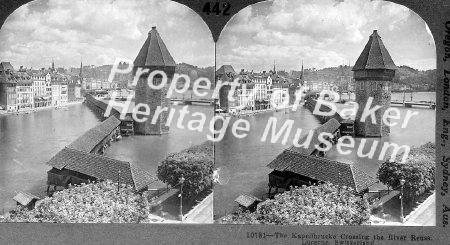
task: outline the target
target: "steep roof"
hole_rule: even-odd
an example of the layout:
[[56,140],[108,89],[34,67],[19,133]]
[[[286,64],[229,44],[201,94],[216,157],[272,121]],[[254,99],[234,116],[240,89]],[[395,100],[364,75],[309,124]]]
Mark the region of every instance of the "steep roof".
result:
[[170,54],[167,48],[156,29],[156,27],[152,27],[151,31],[149,32],[148,37],[145,42],[138,54],[134,62],[134,66],[137,67],[160,66],[176,66],[176,63]]
[[31,85],[32,83],[31,75],[27,72],[23,71],[17,71],[19,72],[15,72],[13,76],[15,77],[17,84],[17,86],[24,85]]
[[262,200],[256,197],[249,194],[241,194],[237,199],[236,197],[235,202],[239,203],[238,204],[243,206],[247,208],[254,204],[255,202],[257,203],[262,202]]
[[356,62],[352,70],[353,71],[359,70],[382,69],[388,69],[393,70],[397,69],[397,68],[382,41],[376,30],[374,30],[372,35],[369,38],[369,40]]
[[94,177],[100,180],[106,180],[108,179],[114,182],[117,182],[119,177],[119,169],[120,171],[120,183],[126,184],[131,186],[137,190],[141,190],[152,183],[157,181],[156,177],[152,176],[148,172],[141,170],[128,162],[118,160],[95,154],[93,154],[65,147],[48,161],[47,164],[59,170],[66,169]]
[[111,116],[96,126],[92,128],[78,138],[67,147],[71,147],[70,148],[86,152],[90,152],[106,137],[118,126],[120,125],[121,121],[113,116]]
[[350,164],[334,161],[324,158],[304,155],[300,153],[288,150],[285,150],[275,158],[272,162],[266,166],[270,168],[279,171],[286,171],[296,173],[317,180],[331,183],[337,185],[350,187],[354,189],[358,192],[361,192],[375,183],[375,179]]
[[[311,140],[307,147],[300,147],[292,146],[287,149],[288,150],[300,153],[306,155],[310,155],[316,150],[315,146],[320,144],[319,137],[321,133],[325,132],[333,134],[339,128],[341,124],[334,118],[332,118],[325,123],[321,125],[315,129],[312,136],[311,135]],[[307,135],[300,139],[298,143],[301,144],[305,143],[308,138],[309,134],[309,131]]]
[[14,69],[10,62],[0,62],[0,71],[5,71],[7,70],[14,71]]
[[40,200],[40,198],[32,194],[24,192],[19,192],[18,194],[13,197],[13,201],[14,200],[24,206],[26,206],[32,202],[34,200]]
[[[10,63],[11,62],[1,62],[0,65],[0,83],[10,83],[14,84],[17,83],[17,82],[13,75],[14,71],[15,71],[13,67]],[[8,74],[5,72],[8,71]]]
[[237,74],[236,73],[234,69],[231,65],[222,65],[216,72],[217,75],[224,75],[229,73],[233,74]]

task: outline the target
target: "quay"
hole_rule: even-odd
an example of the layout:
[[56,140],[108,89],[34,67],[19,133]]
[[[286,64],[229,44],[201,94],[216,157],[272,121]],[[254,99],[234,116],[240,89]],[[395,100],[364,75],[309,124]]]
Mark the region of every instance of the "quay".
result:
[[194,104],[192,103],[201,104],[214,105],[215,102],[214,99],[182,99],[174,98],[170,100],[173,102],[181,102],[181,104],[190,105]]
[[426,107],[431,109],[435,109],[436,107],[436,103],[434,102],[429,101],[425,102],[416,102],[408,101],[410,102],[402,101],[391,101],[391,105],[396,105],[396,106],[400,105],[405,107],[410,108],[414,106],[422,107]]

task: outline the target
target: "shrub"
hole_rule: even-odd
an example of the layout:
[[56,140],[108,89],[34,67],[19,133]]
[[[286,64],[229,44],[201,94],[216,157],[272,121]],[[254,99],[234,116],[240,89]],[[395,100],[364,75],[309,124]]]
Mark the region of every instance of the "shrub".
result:
[[52,197],[48,197],[39,202],[33,210],[29,210],[19,206],[9,214],[5,221],[8,222],[41,222],[64,223],[131,223],[148,222],[149,210],[145,203],[145,198],[135,193],[130,186],[122,185],[118,194],[117,191],[117,184],[110,181],[106,181],[98,183],[83,184],[79,186],[70,186],[69,188],[59,192],[55,192]]
[[432,143],[427,143],[419,147],[412,147],[408,157],[405,163],[401,163],[399,155],[394,162],[386,161],[380,167],[377,174],[378,179],[384,184],[389,186],[392,188],[396,188],[400,186],[400,180],[405,179],[404,190],[404,201],[409,204],[415,203],[416,198],[427,191],[434,189],[435,161],[435,145]]
[[357,196],[351,188],[340,187],[327,183],[305,187],[295,187],[281,194],[276,195],[274,199],[270,199],[260,203],[254,213],[245,212],[241,210],[234,214],[228,215],[218,220],[219,223],[236,224],[266,224],[289,225],[361,225],[369,223],[370,211],[369,205],[366,198]]

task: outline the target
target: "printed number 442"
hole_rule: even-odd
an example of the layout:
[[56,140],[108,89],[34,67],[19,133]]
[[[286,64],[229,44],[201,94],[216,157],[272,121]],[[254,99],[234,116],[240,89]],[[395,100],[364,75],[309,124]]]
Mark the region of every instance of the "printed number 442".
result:
[[225,16],[226,16],[230,15],[229,10],[231,6],[228,2],[223,3],[221,8],[219,2],[217,2],[211,7],[211,3],[209,2],[207,2],[204,6],[202,11],[209,15],[212,13],[216,13],[214,14],[219,15],[221,14]]

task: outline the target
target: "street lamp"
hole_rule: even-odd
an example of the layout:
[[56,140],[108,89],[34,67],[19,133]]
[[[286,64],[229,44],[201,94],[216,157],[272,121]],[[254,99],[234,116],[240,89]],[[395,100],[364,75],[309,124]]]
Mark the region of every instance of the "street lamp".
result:
[[182,175],[179,181],[180,185],[180,220],[182,223],[183,219],[182,203],[183,185],[183,184],[185,180],[185,179]]
[[401,191],[401,195],[400,197],[401,201],[400,205],[401,203],[401,221],[403,224],[404,220],[403,205],[403,189],[405,182],[406,181],[402,178],[400,181]]
[[119,168],[118,173],[118,179],[117,192],[120,193],[120,176],[121,172]]

